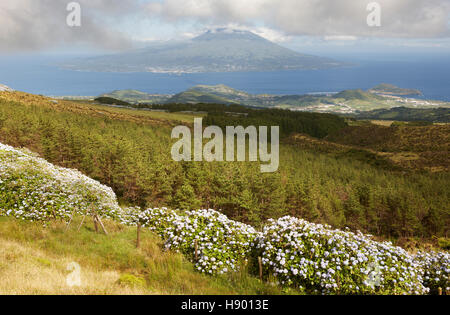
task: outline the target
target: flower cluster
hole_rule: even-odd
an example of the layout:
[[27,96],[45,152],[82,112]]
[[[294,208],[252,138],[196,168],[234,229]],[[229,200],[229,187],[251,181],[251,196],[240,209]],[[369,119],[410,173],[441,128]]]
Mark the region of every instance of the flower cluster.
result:
[[421,268],[406,251],[391,244],[373,241],[370,237],[345,231],[331,229],[330,227],[312,223],[292,217],[285,217],[276,221],[272,220],[265,226],[257,246],[261,254],[265,273],[275,277],[284,285],[295,286],[312,293],[329,294],[424,294],[428,291],[422,284]]
[[18,219],[34,221],[47,221],[53,218],[60,218],[66,220],[75,213],[84,214],[90,210],[95,210],[100,216],[114,218],[121,212],[115,194],[111,188],[107,187],[75,170],[68,169],[55,166],[40,158],[34,156],[29,152],[17,150],[9,146],[0,144],[0,215],[16,217]]
[[172,211],[165,209],[148,209],[139,213],[135,213],[131,219],[125,220],[127,222],[139,222],[143,227],[147,227],[161,236],[165,241],[165,245],[167,249],[171,249],[182,253],[189,259],[194,262],[198,271],[208,274],[222,274],[231,271],[235,271],[239,269],[241,265],[248,256],[255,245],[255,241],[258,235],[255,229],[250,226],[228,219],[225,215],[213,210],[206,210],[179,212]]
[[430,289],[432,294],[437,294],[440,287],[446,293],[450,292],[450,254],[446,252],[418,252],[415,257],[415,261],[420,265],[423,271],[423,282],[426,287]]

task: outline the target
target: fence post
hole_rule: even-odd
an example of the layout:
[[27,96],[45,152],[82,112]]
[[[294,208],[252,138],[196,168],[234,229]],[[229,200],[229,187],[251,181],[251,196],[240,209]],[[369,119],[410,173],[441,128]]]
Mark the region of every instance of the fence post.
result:
[[137,228],[137,235],[136,248],[140,248],[140,239],[141,225],[142,224],[138,223]]
[[262,258],[260,257],[258,257],[259,271],[259,276],[261,281],[263,281],[263,271],[262,262]]
[[195,260],[197,263],[198,259],[198,241],[196,238],[194,242],[195,250]]
[[97,234],[98,232],[98,225],[96,216],[94,214],[93,219],[95,231]]

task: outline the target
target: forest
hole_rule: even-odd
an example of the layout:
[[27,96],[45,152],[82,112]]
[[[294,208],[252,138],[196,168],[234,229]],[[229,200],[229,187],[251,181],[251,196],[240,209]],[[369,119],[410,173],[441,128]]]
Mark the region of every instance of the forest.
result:
[[[174,141],[170,137],[171,127],[180,123],[176,113],[173,119],[150,119],[152,113],[133,110],[117,109],[65,101],[55,103],[45,98],[17,93],[0,95],[0,142],[17,147],[27,147],[49,161],[61,166],[76,169],[112,188],[123,204],[147,207],[171,207],[175,209],[192,210],[203,208],[217,209],[229,217],[258,227],[268,219],[290,215],[317,223],[326,223],[336,228],[347,227],[391,239],[413,237],[430,239],[448,236],[449,219],[450,181],[447,171],[432,172],[380,165],[365,155],[355,158],[355,149],[352,154],[331,152],[323,147],[339,145],[319,139],[326,137],[346,145],[340,132],[349,128],[357,134],[357,126],[349,127],[344,119],[332,115],[322,114],[293,113],[279,110],[247,110],[219,105],[213,110],[199,106],[193,110],[208,111],[204,124],[225,125],[266,125],[279,124],[284,138],[280,150],[280,167],[277,173],[261,174],[258,163],[235,162],[221,162],[177,163],[170,158],[170,148]],[[291,139],[295,134],[305,134],[318,141],[306,147]],[[186,110],[181,104],[170,111],[176,112]]]
[[207,104],[200,103],[198,104],[176,104],[154,105],[134,105],[138,108],[144,108],[156,110],[165,110],[169,112],[194,112],[207,113],[204,123],[208,125],[218,126],[224,128],[227,126],[280,126],[281,136],[286,137],[294,133],[302,133],[307,134],[313,137],[322,138],[347,126],[345,119],[335,115],[304,112],[297,112],[279,109],[255,108],[251,108],[239,105]]

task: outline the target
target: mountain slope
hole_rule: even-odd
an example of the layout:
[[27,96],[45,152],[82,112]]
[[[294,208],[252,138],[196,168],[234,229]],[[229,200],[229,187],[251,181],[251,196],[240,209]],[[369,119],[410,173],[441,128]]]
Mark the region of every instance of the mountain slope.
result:
[[76,70],[95,71],[138,72],[160,72],[183,73],[214,72],[259,71],[299,70],[312,69],[321,69],[342,66],[342,63],[329,59],[299,53],[278,45],[250,32],[246,31],[223,29],[209,31],[189,41],[176,41],[154,44],[147,48],[120,54],[75,60],[68,64],[64,64],[65,68]]

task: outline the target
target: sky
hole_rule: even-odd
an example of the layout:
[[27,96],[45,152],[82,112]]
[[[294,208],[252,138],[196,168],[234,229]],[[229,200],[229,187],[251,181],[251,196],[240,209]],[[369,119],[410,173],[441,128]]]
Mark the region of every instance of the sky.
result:
[[[230,0],[80,0],[76,1],[62,0],[0,0],[0,54],[72,53],[86,53],[127,50],[144,45],[149,41],[193,38],[206,30],[221,27],[249,30],[280,44],[298,51],[327,55],[351,53],[393,53],[406,54],[415,52],[426,53],[450,53],[450,0]],[[68,15],[76,12],[67,10],[70,2],[79,3],[81,26],[70,27],[67,22]]]

